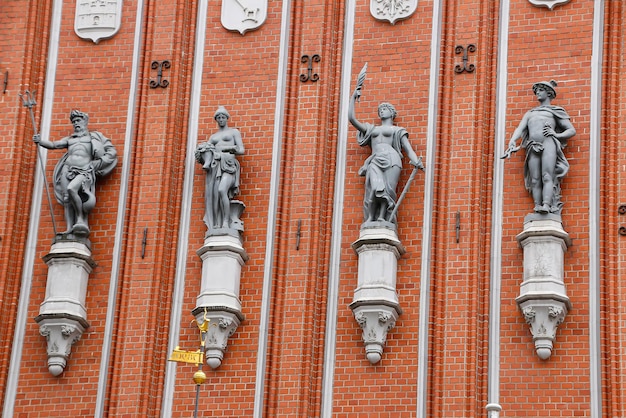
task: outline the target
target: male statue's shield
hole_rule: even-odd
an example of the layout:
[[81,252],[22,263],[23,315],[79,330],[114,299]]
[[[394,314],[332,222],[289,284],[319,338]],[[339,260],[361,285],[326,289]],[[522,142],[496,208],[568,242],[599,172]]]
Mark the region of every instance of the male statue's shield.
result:
[[373,17],[378,20],[388,21],[393,25],[396,21],[405,19],[411,16],[415,11],[417,7],[417,0],[370,0],[370,11]]
[[256,29],[264,23],[267,15],[267,0],[222,0],[221,21],[224,28],[233,31],[237,31],[243,35],[247,31]]
[[529,2],[536,6],[541,7],[546,7],[550,9],[551,10],[556,6],[568,3],[571,0],[529,0]]
[[75,33],[81,38],[86,39],[90,39],[96,44],[102,39],[106,39],[110,38],[116,34],[120,28],[121,22],[122,0],[77,0],[74,27]]

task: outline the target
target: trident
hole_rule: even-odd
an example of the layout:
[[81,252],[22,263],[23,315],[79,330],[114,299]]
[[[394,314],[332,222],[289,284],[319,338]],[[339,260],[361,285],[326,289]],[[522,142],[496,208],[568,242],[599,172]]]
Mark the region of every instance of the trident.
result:
[[[29,109],[34,135],[38,135],[37,127],[33,110],[33,108],[36,104],[35,97],[35,91],[31,92],[27,90],[22,94],[21,92],[19,95],[22,101],[24,107]],[[38,158],[45,186],[46,193],[54,232],[55,236],[57,235],[57,231],[56,224],[53,212],[52,204],[49,187],[45,172],[45,167],[43,162],[43,158],[41,154],[41,149],[39,143],[37,147],[38,153]]]

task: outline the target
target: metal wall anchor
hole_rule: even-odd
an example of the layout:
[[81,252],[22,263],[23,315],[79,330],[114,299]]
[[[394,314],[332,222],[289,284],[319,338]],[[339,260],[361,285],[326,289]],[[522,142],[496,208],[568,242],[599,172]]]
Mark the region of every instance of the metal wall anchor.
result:
[[159,87],[166,88],[169,84],[168,80],[163,79],[163,69],[168,69],[172,66],[169,60],[162,61],[153,61],[151,64],[151,68],[157,70],[157,80],[150,80],[149,87],[154,89]]
[[468,64],[468,52],[474,53],[477,49],[475,44],[469,44],[466,49],[461,45],[455,46],[455,52],[457,55],[463,53],[462,64],[457,64],[455,67],[455,72],[460,74],[464,71],[470,73],[476,69],[474,64]]
[[300,81],[305,82],[309,81],[315,82],[319,80],[319,76],[317,73],[313,73],[313,62],[321,62],[321,55],[315,54],[311,57],[308,55],[304,55],[300,58],[302,63],[308,63],[307,68],[307,74],[300,74]]

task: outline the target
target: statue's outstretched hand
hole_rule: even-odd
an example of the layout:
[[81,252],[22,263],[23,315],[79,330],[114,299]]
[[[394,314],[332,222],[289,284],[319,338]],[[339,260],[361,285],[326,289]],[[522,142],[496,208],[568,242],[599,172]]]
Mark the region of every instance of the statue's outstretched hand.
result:
[[39,134],[34,134],[33,137],[33,142],[37,144],[39,144],[41,140],[41,135]]
[[423,171],[425,171],[425,167],[422,161],[422,157],[417,157],[419,158],[415,161],[411,161],[411,163],[414,167]]
[[509,143],[509,146],[505,152],[500,158],[501,159],[510,158],[513,153],[517,152],[520,148],[521,147],[516,146],[516,142],[513,140],[512,139]]

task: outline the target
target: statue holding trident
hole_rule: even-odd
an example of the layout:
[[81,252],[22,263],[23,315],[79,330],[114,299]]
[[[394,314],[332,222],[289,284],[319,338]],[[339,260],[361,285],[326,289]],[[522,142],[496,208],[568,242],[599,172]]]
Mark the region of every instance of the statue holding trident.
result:
[[[375,223],[389,223],[395,226],[397,209],[416,174],[417,170],[425,170],[420,156],[418,157],[408,141],[408,132],[404,128],[394,125],[394,120],[397,114],[394,106],[389,103],[381,103],[378,107],[378,114],[382,124],[378,125],[360,122],[355,115],[355,103],[360,100],[367,69],[366,63],[358,76],[356,88],[351,96],[348,113],[348,118],[351,124],[358,130],[357,141],[360,146],[371,146],[371,153],[359,171],[359,175],[365,177],[364,209],[364,224]],[[402,167],[402,151],[406,153],[414,169],[399,199],[397,199],[396,188],[399,180]]]
[[563,150],[567,144],[567,140],[575,135],[576,131],[571,122],[568,113],[561,107],[551,105],[551,101],[556,97],[556,82],[552,80],[548,82],[538,82],[533,84],[532,88],[540,104],[526,113],[510,139],[509,146],[502,158],[510,158],[511,154],[521,149],[515,144],[518,138],[522,138],[521,147],[526,149],[526,157],[524,167],[525,186],[532,196],[535,204],[534,212],[541,214],[555,213],[560,215],[562,208],[560,183],[569,170],[569,164],[564,155]]
[[48,149],[67,149],[66,153],[59,161],[55,167],[53,175],[54,191],[57,201],[64,206],[67,229],[62,235],[72,234],[79,237],[88,237],[90,232],[87,219],[89,213],[95,206],[96,199],[95,192],[96,178],[108,175],[117,164],[117,152],[111,141],[98,131],[88,131],[87,126],[89,118],[87,114],[77,110],[71,110],[69,118],[75,130],[71,135],[54,142],[41,138],[40,134],[34,134],[33,141],[38,145]]

